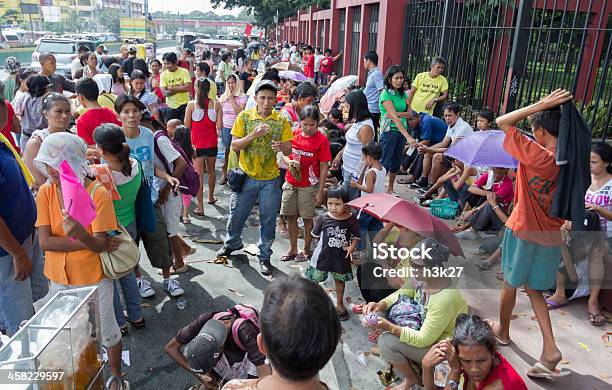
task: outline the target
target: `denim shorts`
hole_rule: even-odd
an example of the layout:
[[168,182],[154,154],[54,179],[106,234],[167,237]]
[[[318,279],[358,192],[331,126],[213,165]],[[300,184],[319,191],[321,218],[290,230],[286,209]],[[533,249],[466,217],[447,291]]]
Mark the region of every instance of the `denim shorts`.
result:
[[221,133],[221,138],[223,146],[227,149],[231,148],[232,137],[231,132],[231,128],[227,128],[223,127]]

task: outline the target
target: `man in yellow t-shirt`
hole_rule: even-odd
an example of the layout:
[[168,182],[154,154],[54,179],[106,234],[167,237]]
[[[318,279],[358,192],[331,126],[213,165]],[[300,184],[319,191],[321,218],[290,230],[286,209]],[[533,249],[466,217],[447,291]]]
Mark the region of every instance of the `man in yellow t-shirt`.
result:
[[441,57],[437,57],[432,60],[430,71],[428,72],[419,73],[412,82],[412,87],[409,93],[408,100],[411,108],[418,113],[425,112],[432,116],[435,107],[437,103],[448,99],[448,81],[442,74],[446,67],[446,60]]
[[189,71],[177,66],[178,60],[176,53],[172,52],[168,52],[163,55],[163,60],[166,70],[164,70],[160,77],[160,87],[166,98],[167,109],[163,109],[164,120],[177,119],[184,121],[185,114],[185,110],[190,98],[191,86],[191,77]]
[[[255,90],[256,107],[240,112],[235,120],[231,133],[233,137],[231,148],[239,154],[239,168],[247,174],[242,187],[238,192],[234,191],[231,198],[231,206],[227,229],[227,233],[223,247],[217,252],[217,256],[228,256],[234,251],[243,247],[242,234],[245,222],[257,200],[259,200],[260,238],[258,247],[260,268],[263,275],[269,275],[273,272],[270,260],[272,253],[271,247],[275,238],[276,223],[281,197],[281,192],[278,180],[279,172],[276,156],[279,151],[288,157],[291,153],[292,128],[288,121],[275,110],[277,87],[272,81],[262,80]],[[228,182],[233,186],[233,172],[229,172]]]

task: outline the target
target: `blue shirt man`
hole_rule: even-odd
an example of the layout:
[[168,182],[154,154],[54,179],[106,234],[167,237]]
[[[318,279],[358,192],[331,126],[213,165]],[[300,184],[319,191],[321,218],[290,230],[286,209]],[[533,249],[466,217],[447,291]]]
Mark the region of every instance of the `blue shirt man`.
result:
[[380,95],[384,87],[384,78],[382,73],[378,67],[378,56],[375,51],[370,51],[365,56],[363,60],[364,62],[364,66],[368,73],[365,87],[363,91],[366,97],[369,111],[372,115],[372,119],[375,126],[375,130],[377,130],[379,125],[380,115],[379,101]]
[[419,137],[421,141],[428,141],[428,145],[434,145],[442,141],[445,137],[448,126],[443,120],[423,112],[417,115],[413,111],[413,117],[408,122],[409,126]]

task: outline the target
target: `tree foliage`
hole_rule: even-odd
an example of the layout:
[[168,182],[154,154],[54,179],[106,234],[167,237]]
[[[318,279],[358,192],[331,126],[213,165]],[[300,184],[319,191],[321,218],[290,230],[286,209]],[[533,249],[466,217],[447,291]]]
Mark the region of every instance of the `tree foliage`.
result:
[[274,18],[278,13],[279,19],[294,16],[298,10],[305,9],[313,5],[323,8],[329,7],[329,0],[286,0],[282,1],[274,0],[212,0],[213,7],[225,7],[226,9],[243,8],[247,10],[254,17],[256,24],[262,27],[268,27],[274,24]]
[[120,34],[120,23],[121,13],[119,10],[106,8],[99,12],[97,16],[97,24],[103,28],[103,31],[107,31],[116,34]]

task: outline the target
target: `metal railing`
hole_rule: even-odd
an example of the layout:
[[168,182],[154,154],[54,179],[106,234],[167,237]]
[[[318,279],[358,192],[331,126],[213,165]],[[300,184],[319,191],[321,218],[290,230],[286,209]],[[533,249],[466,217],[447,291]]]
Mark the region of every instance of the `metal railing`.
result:
[[574,94],[579,109],[592,129],[594,138],[607,138],[610,128],[612,89],[612,74],[610,62],[612,35],[612,19],[606,9],[606,0],[496,0],[484,2],[477,0],[411,0],[407,7],[402,58],[402,63],[410,78],[429,69],[431,58],[441,55],[449,61],[446,73],[449,83],[450,98],[463,104],[465,108],[464,117],[472,120],[476,111],[486,107],[498,114],[532,103],[556,88],[566,88]]

